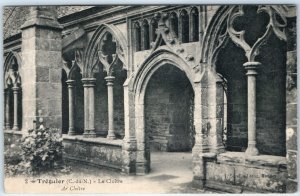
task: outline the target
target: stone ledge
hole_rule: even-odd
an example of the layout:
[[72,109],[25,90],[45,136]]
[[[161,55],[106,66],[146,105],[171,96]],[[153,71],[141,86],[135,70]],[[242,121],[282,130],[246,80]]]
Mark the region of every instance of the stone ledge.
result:
[[10,130],[5,129],[4,132],[5,133],[10,134],[23,135],[22,131],[18,131]]
[[89,143],[93,143],[100,144],[108,145],[122,147],[123,140],[110,140],[106,138],[97,137],[95,138],[86,138],[82,136],[84,135],[78,135],[72,136],[65,134],[62,135],[63,140],[70,140],[77,141],[81,141]]
[[217,156],[217,162],[224,163],[233,163],[259,166],[266,166],[271,167],[286,168],[287,166],[287,164],[286,157],[277,156],[269,155],[248,156],[243,152],[224,152],[226,153],[222,153]]

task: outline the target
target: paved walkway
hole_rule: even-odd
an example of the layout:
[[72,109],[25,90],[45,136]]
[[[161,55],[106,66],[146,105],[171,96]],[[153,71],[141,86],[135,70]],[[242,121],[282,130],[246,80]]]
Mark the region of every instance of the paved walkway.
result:
[[141,176],[130,176],[122,174],[119,172],[96,168],[80,164],[73,165],[71,173],[61,176],[49,176],[21,177],[5,178],[5,190],[10,193],[81,193],[103,193],[101,194],[111,193],[115,194],[119,193],[124,194],[128,193],[135,194],[143,194],[150,193],[154,194],[169,193],[195,193],[199,194],[210,193],[218,193],[208,190],[205,191],[193,188],[191,183],[193,178],[192,169],[192,153],[175,153],[157,152],[155,153],[151,153],[151,166],[152,170],[149,174]]
[[132,176],[120,175],[118,172],[103,170],[80,167],[76,172],[72,172],[72,176],[76,177],[81,176],[86,176],[101,177],[101,179],[115,179],[121,181],[123,182],[117,186],[118,188],[111,188],[110,184],[103,184],[103,193],[171,193],[217,193],[207,190],[205,191],[198,189],[193,188],[191,183],[193,178],[192,167],[192,152],[151,152],[151,171],[149,174],[142,176]]

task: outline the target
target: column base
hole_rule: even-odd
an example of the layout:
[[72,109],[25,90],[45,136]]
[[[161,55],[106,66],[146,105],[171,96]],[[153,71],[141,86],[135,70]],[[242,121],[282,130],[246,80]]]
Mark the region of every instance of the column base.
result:
[[96,132],[93,130],[86,130],[83,135],[83,137],[88,138],[95,138],[96,136]]
[[198,177],[194,176],[193,178],[192,185],[194,188],[203,189],[205,188],[206,180],[200,177]]
[[9,124],[6,124],[5,127],[6,130],[10,130],[11,128]]
[[245,152],[246,155],[251,156],[255,156],[259,155],[259,153],[258,149],[254,146],[248,146],[248,147]]
[[150,168],[147,167],[147,163],[143,162],[136,162],[136,175],[144,175],[148,173],[149,173],[150,169]]
[[112,140],[116,139],[116,137],[113,130],[108,130],[108,132],[107,139],[111,139]]
[[19,128],[16,126],[15,126],[11,129],[14,131],[19,131]]
[[90,136],[90,130],[85,130],[83,134],[84,139],[85,138],[89,138]]
[[89,137],[94,138],[96,137],[96,133],[95,130],[90,130],[89,135]]
[[75,128],[70,128],[68,131],[68,135],[76,135],[76,133],[74,129]]

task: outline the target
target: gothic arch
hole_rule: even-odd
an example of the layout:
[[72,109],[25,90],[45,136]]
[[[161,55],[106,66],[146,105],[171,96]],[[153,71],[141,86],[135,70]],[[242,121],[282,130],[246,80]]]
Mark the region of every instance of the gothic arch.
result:
[[99,59],[97,58],[98,54],[98,45],[100,42],[104,37],[107,32],[111,34],[116,40],[117,44],[116,55],[117,53],[117,58],[121,60],[124,65],[124,66],[127,70],[127,59],[128,54],[127,49],[127,40],[120,30],[115,27],[114,25],[106,24],[101,24],[96,30],[88,44],[87,48],[85,51],[83,69],[83,77],[85,78],[92,77],[92,74],[94,66],[99,62]]
[[[145,109],[144,106],[146,89],[149,82],[154,73],[161,67],[167,64],[170,64],[178,68],[184,72],[192,87],[193,91],[195,91],[194,77],[193,70],[177,55],[165,49],[160,49],[162,50],[155,51],[141,66],[137,71],[136,75],[132,79],[131,84],[133,89],[134,94],[133,98],[134,106],[134,112],[133,116],[135,116],[134,129],[135,131],[130,133],[130,135],[125,136],[129,138],[135,137],[137,143],[136,147],[138,152],[136,161],[137,173],[148,173],[150,168],[150,155],[149,142],[146,138],[145,121],[144,117],[145,113]],[[144,172],[138,172],[142,170]]]
[[17,52],[11,51],[10,51],[5,59],[4,64],[4,87],[6,87],[7,83],[6,83],[8,75],[9,75],[9,70],[13,64],[14,63],[16,63],[18,67],[18,72],[20,76],[22,75],[21,72],[22,72],[21,69],[22,61],[21,63],[21,58]]
[[192,86],[194,82],[195,76],[194,72],[186,62],[176,54],[168,50],[164,49],[160,49],[152,53],[142,64],[137,71],[133,80],[133,88],[135,93],[142,93],[145,88],[149,79],[150,79],[153,73],[161,66],[166,63],[169,63],[174,65],[184,72],[187,76]]
[[[232,22],[235,18],[244,14],[240,6],[222,6],[216,10],[216,14],[212,18],[205,32],[202,43],[202,48],[200,62],[208,65],[214,67],[215,65],[216,58],[221,48],[226,45],[228,39],[234,40],[232,41],[244,50],[246,55],[249,61],[253,61],[255,57],[258,53],[260,46],[267,40],[269,35],[272,30],[278,38],[282,40],[286,40],[284,29],[286,25],[286,19],[293,16],[294,11],[292,10],[290,12],[286,10],[292,9],[287,6],[279,5],[272,5],[270,6],[260,6],[257,12],[264,12],[269,15],[270,19],[267,29],[264,35],[258,38],[254,45],[250,47],[244,40],[242,31],[236,32],[232,27]],[[283,24],[277,21],[277,15],[285,23]]]

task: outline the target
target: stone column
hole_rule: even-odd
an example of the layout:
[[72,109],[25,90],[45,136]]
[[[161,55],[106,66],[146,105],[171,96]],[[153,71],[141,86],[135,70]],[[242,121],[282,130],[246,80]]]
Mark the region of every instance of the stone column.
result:
[[104,78],[107,82],[108,94],[108,133],[107,138],[110,139],[115,139],[114,126],[114,100],[113,89],[114,81],[115,77],[111,76],[108,76]]
[[68,85],[68,90],[69,106],[69,124],[68,135],[75,135],[76,133],[74,129],[74,80],[67,80],[66,82]]
[[84,88],[84,137],[96,137],[95,128],[94,116],[95,114],[95,107],[94,90],[96,78],[83,78],[82,80]]
[[14,131],[18,131],[19,130],[18,119],[18,98],[19,88],[18,86],[15,86],[11,89],[13,90],[14,98],[14,116],[13,129]]
[[96,137],[95,126],[95,96],[94,91],[96,80],[95,78],[91,78],[89,81],[89,128],[90,134],[89,132],[89,137]]
[[246,154],[251,156],[255,156],[259,154],[258,150],[256,147],[256,81],[257,69],[261,64],[258,62],[247,62],[243,65],[247,71],[246,76],[247,74],[248,91],[247,89],[248,97],[248,146],[246,152]]
[[10,130],[11,129],[10,124],[10,107],[9,103],[10,99],[10,94],[9,89],[5,89],[4,93],[5,95],[5,128],[6,130]]
[[89,120],[88,120],[89,118],[89,114],[88,116],[89,111],[88,102],[89,102],[88,97],[89,97],[88,93],[89,95],[88,86],[88,80],[87,78],[83,78],[82,81],[84,89],[84,134],[82,134],[87,136],[89,133],[89,123],[88,125]]

